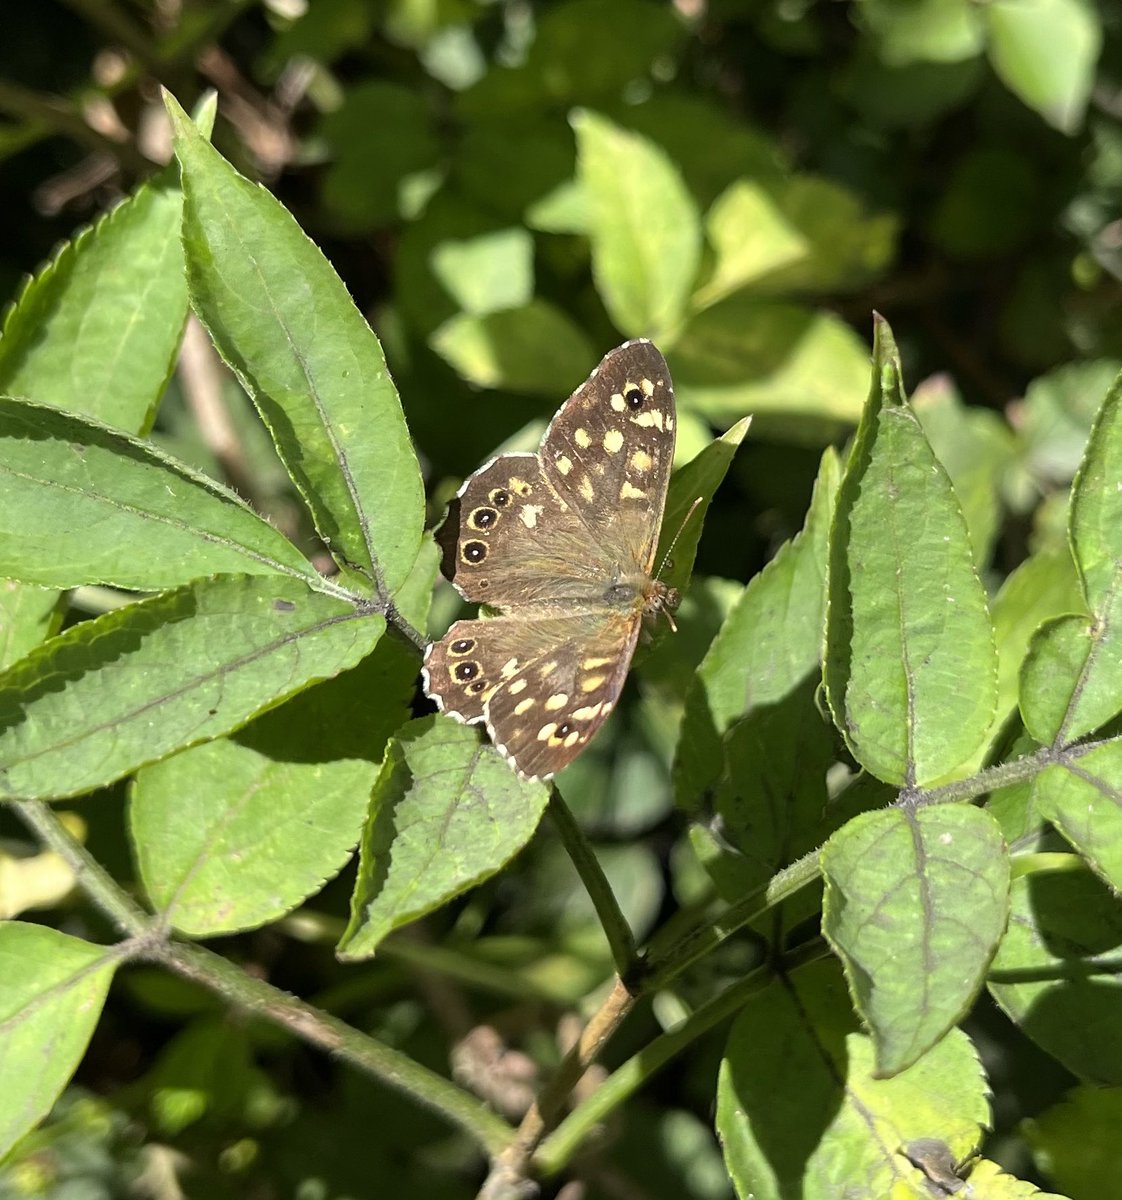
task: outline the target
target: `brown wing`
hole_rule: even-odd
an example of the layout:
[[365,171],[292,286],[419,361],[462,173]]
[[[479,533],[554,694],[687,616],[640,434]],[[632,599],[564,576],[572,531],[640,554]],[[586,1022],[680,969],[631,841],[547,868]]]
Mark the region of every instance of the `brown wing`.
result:
[[467,479],[451,506],[438,536],[443,552],[442,570],[465,599],[512,610],[522,606],[539,607],[560,601],[589,600],[602,594],[609,567],[585,525],[545,478],[537,454],[508,454],[497,457]]
[[545,479],[582,522],[612,564],[651,573],[673,460],[676,421],[672,384],[664,357],[651,342],[638,338],[610,351],[592,374],[559,410],[545,434],[540,451]]
[[468,723],[484,721],[497,748],[525,778],[549,778],[581,752],[613,709],[622,688],[638,636],[640,619],[638,611],[579,612],[564,618],[525,619],[500,617],[488,620],[459,621],[426,652],[423,680],[426,693],[448,714]]

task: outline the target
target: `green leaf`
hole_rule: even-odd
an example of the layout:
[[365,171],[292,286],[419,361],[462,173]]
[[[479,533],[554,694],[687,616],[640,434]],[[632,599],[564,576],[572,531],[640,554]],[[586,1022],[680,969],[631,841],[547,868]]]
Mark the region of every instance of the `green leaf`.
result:
[[424,513],[422,480],[399,401],[377,341],[328,262],[277,200],[242,177],[198,135],[175,100],[165,93],[181,167],[185,197],[184,236],[193,302],[216,344],[258,406],[286,466],[308,504],[320,535],[337,558],[360,566],[391,594],[406,580],[419,549]]
[[1028,470],[1045,487],[1068,484],[1075,475],[1084,452],[1092,426],[1102,406],[1102,401],[1122,369],[1122,363],[1112,358],[1065,364],[1033,380],[1026,390],[1022,408],[1018,415],[1018,428]]
[[1005,422],[993,411],[965,406],[948,377],[938,376],[917,388],[911,399],[912,408],[935,455],[949,476],[969,530],[974,561],[980,565],[988,563],[1002,517],[1000,491],[1004,475],[1010,466],[1015,450],[1015,439]]
[[6,1080],[19,1082],[0,1089],[0,1158],[47,1113],[80,1061],[100,1014],[118,958],[113,951],[38,925],[0,922],[0,1071]]
[[49,798],[74,795],[109,782],[170,753],[226,733],[314,681],[334,676],[369,653],[386,627],[384,617],[279,577],[221,577],[123,607],[98,619],[77,624],[0,675],[0,793],[8,797]]
[[993,0],[980,10],[989,32],[989,56],[995,72],[1018,97],[1059,131],[1071,134],[1080,128],[1093,85],[1103,37],[1101,19],[1096,8],[1085,0]]
[[1113,739],[1079,757],[1046,767],[1035,779],[1034,798],[1038,813],[1051,822],[1113,889],[1122,892],[1122,742]]
[[61,248],[56,257],[28,281],[6,319],[0,345],[0,392],[86,414],[129,432],[147,431],[175,361],[188,307],[181,232],[183,195],[162,176],[137,192]]
[[20,584],[12,580],[0,579],[0,672],[19,660],[53,632],[59,607],[59,598],[56,592]]
[[809,244],[808,254],[784,267],[777,268],[766,283],[772,293],[851,291],[866,285],[893,262],[901,219],[893,213],[868,213],[863,196],[831,179],[807,174],[794,174],[770,189],[783,216]]
[[1089,616],[1069,615],[1051,621],[1036,634],[1025,661],[1021,681],[1021,712],[1027,728],[1041,743],[1065,744],[1099,727],[1122,709],[1122,489],[1122,377],[1109,391],[1094,425],[1072,489],[1069,535]]
[[1122,1127],[1122,1090],[1081,1085],[1072,1089],[1062,1101],[1022,1125],[1026,1139],[1032,1147],[1037,1164],[1054,1182],[1072,1196],[1111,1197],[1117,1194],[1119,1174],[1118,1130]]
[[664,582],[680,591],[685,589],[691,576],[706,514],[713,497],[723,481],[738,449],[750,426],[751,418],[744,418],[720,437],[712,441],[692,460],[674,472],[670,482],[655,562],[657,570],[672,549],[672,556],[663,575]]
[[566,314],[542,298],[535,298],[523,307],[481,316],[462,314],[445,322],[429,339],[433,347],[464,379],[477,386],[556,397],[560,380],[580,381],[596,364],[596,354],[585,332]]
[[578,176],[588,195],[593,274],[597,289],[616,327],[630,336],[647,336],[657,341],[667,339],[681,321],[700,265],[701,231],[697,208],[678,172],[664,152],[642,136],[630,132],[589,111],[580,111],[572,118],[578,145]]
[[985,745],[990,746],[1017,706],[1020,672],[1033,635],[1043,622],[1079,607],[1081,602],[1077,572],[1070,550],[1066,546],[1058,548],[1045,548],[1032,555],[1006,577],[991,606],[998,657],[998,681],[996,710]]
[[515,227],[491,231],[470,239],[445,241],[434,247],[431,260],[434,275],[466,314],[477,317],[523,306],[532,302],[534,288],[533,240],[525,228]]
[[755,414],[762,427],[779,435],[805,441],[829,440],[843,427],[857,422],[868,386],[868,349],[846,324],[830,314],[816,313],[802,306],[741,295],[731,297],[691,316],[668,356],[680,405],[703,414],[718,424],[729,424],[747,413]]
[[52,408],[0,397],[0,573],[31,583],[62,588],[97,582],[150,591],[175,585],[215,573],[290,574],[317,581],[319,575],[294,546],[231,491],[159,451],[151,444]]
[[1043,1191],[1034,1184],[1019,1180],[1003,1172],[997,1164],[985,1159],[972,1159],[963,1169],[969,1190],[966,1194],[978,1200],[1068,1200],[1064,1195]]
[[1115,896],[1088,870],[1067,870],[1026,874],[1012,881],[1010,925],[991,967],[988,986],[996,1002],[1017,1025],[1046,1052],[1081,1079],[1099,1084],[1122,1085],[1122,986],[1117,967],[1122,947],[1122,911]]
[[914,415],[904,404],[898,353],[886,322],[877,325],[873,388],[841,487],[831,536],[825,679],[827,699],[836,722],[857,760],[881,780],[910,787],[945,778],[969,761],[981,745],[993,715],[996,689],[996,657],[985,595],[971,559],[968,533],[949,480],[935,459]]
[[751,581],[713,641],[686,696],[685,716],[675,764],[675,783],[679,804],[692,810],[721,771],[721,738],[735,722],[756,709],[779,703],[811,675],[818,675],[825,607],[825,582],[828,536],[840,474],[837,454],[831,449],[824,453],[803,531],[782,546],[769,564]]
[[[244,726],[229,739],[196,747],[139,772],[130,805],[130,830],[141,877],[150,897],[163,908],[169,922],[188,934],[201,936],[250,928],[281,916],[314,892],[348,859],[358,840],[380,761],[389,737],[409,718],[417,674],[416,655],[397,638],[381,638],[373,652],[351,669],[305,690]],[[406,615],[423,627],[425,607],[417,604]],[[423,557],[435,571],[436,551],[431,543]],[[432,594],[430,570],[424,601]]]
[[[693,832],[694,846],[705,854],[706,864],[720,893],[732,903],[764,884],[782,867],[819,846],[821,820],[828,806],[827,771],[836,758],[835,735],[815,702],[818,680],[810,675],[793,692],[773,704],[757,708],[730,729],[716,764],[725,766],[721,777],[706,800],[718,817],[719,845],[735,853],[718,853],[718,845],[706,846],[699,826]],[[818,888],[806,888],[784,904],[782,928],[817,915],[821,900]],[[759,923],[764,936],[778,937],[780,927],[775,912],[768,912]]]
[[521,780],[489,745],[481,743],[476,732],[447,718],[431,716],[408,724],[391,743],[375,787],[368,821],[362,838],[359,877],[353,897],[351,919],[337,950],[345,961],[369,957],[389,932],[433,910],[494,874],[527,843],[537,826],[550,793],[544,783]]
[[739,289],[761,281],[774,271],[798,261],[809,253],[809,244],[796,227],[791,224],[766,190],[750,180],[737,180],[715,201],[706,216],[706,233],[715,256],[714,266],[693,300],[695,308],[703,308]]
[[368,80],[342,90],[342,105],[325,116],[319,130],[333,156],[323,180],[323,200],[327,210],[349,231],[396,223],[402,214],[402,190],[410,176],[439,163],[441,149],[424,91],[380,80]]
[[726,1163],[741,1200],[837,1200],[842,1195],[917,1200],[931,1197],[925,1178],[903,1152],[918,1139],[936,1139],[947,1146],[954,1161],[964,1160],[976,1146],[988,1117],[985,1079],[968,1038],[956,1029],[911,1067],[890,1079],[875,1078],[871,1040],[855,1031],[839,974],[833,964],[817,963],[759,993],[748,1004],[732,1028],[721,1067],[717,1103],[717,1130],[724,1148]]
[[988,812],[967,806],[939,805],[913,811],[903,807],[863,814],[848,822],[822,849],[821,863],[825,884],[823,932],[842,959],[855,1005],[874,1036],[878,1075],[894,1075],[916,1061],[966,1014],[978,991],[1007,921],[1010,866],[1000,828]]
[[970,0],[913,0],[905,5],[889,0],[865,0],[860,9],[860,16],[876,36],[878,53],[886,63],[899,66],[918,61],[954,62],[977,55],[983,47],[984,32],[979,13]]
[[140,875],[150,899],[168,924],[196,938],[251,929],[285,915],[318,889],[346,863],[359,835],[377,768],[361,759],[309,762],[278,761],[249,747],[219,740],[186,751],[140,771],[131,798],[130,825]]

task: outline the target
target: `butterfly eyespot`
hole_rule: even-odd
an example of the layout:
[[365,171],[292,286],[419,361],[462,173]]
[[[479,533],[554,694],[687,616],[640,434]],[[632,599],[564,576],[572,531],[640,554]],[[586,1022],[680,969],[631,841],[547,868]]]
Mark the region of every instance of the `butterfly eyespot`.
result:
[[485,680],[477,680],[469,684],[466,690],[470,693],[477,694],[485,689],[487,685]]
[[506,507],[511,502],[511,497],[508,491],[502,488],[492,489],[488,497],[492,505],[498,508]]
[[498,518],[498,512],[493,508],[483,506],[473,510],[469,517],[469,525],[473,528],[481,530],[487,530],[495,524]]
[[478,663],[469,661],[457,664],[453,672],[456,679],[462,682],[473,680],[479,674],[480,668]]
[[633,385],[627,387],[623,394],[625,402],[631,409],[636,410],[641,408],[647,398],[641,389]]
[[487,552],[487,547],[483,542],[476,540],[464,542],[461,551],[461,555],[465,562],[473,564],[481,562],[486,558]]
[[461,655],[470,652],[474,647],[475,643],[473,639],[469,638],[460,638],[450,644],[450,652],[455,655]]
[[553,733],[553,737],[559,739],[567,736],[572,733],[575,727],[570,722],[566,721],[558,725]]

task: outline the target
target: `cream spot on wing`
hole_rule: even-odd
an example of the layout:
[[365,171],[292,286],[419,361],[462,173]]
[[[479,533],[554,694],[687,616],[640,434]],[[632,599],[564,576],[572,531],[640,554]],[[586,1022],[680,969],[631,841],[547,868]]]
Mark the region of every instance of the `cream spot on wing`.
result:
[[658,416],[661,423],[661,413],[657,413],[652,411],[643,411],[633,415],[628,419],[633,423],[644,428],[651,428],[655,423],[655,417]]
[[524,678],[515,681],[509,685],[509,691],[511,695],[516,695],[525,690],[528,685],[528,681]]
[[532,487],[528,482],[520,478],[512,477],[510,481],[510,489],[520,496],[525,497],[532,494]]
[[503,666],[500,672],[501,678],[508,679],[517,672],[519,664],[517,657],[511,657]]
[[613,660],[609,655],[605,657],[591,657],[585,658],[582,662],[582,668],[586,670],[593,670],[611,664]]
[[542,741],[546,741],[550,739],[557,727],[557,723],[551,722],[542,726],[539,730],[537,736],[537,740]]
[[525,505],[521,510],[520,517],[525,526],[531,529],[535,527],[538,515],[544,510],[544,506],[538,505]]
[[578,490],[581,496],[589,503],[593,501],[595,494],[595,490],[590,477],[586,474],[582,479],[578,486]]
[[598,703],[594,705],[584,706],[573,711],[571,715],[574,719],[581,721],[586,721],[594,719],[599,713],[602,707],[602,703]]
[[611,396],[610,403],[613,410],[621,413],[625,411],[627,406],[621,393],[616,393]]
[[630,499],[642,499],[646,498],[646,492],[633,486],[629,481],[625,480],[620,489],[619,497],[621,500]]
[[556,465],[558,470],[563,476],[567,476],[572,469],[573,465],[571,459],[564,455],[559,455],[556,460]]
[[646,451],[641,449],[634,452],[631,456],[629,462],[631,469],[640,474],[646,473],[653,466],[653,457]]
[[577,445],[582,448],[588,448],[591,444],[591,435],[584,427],[575,429],[574,438]]
[[578,730],[574,730],[564,738],[563,744],[567,749],[580,740],[582,736]]
[[655,389],[653,382],[651,380],[644,378],[641,382],[640,386],[647,396],[652,397]]
[[557,670],[559,663],[555,660],[550,660],[541,667],[539,673],[542,678],[550,675]]
[[516,704],[514,710],[515,714],[520,716],[535,706],[535,699],[529,697]]
[[614,707],[614,702],[610,701],[604,701],[602,712],[605,717],[611,712]]
[[603,446],[606,451],[611,454],[617,454],[622,447],[625,440],[622,431],[616,429],[607,431],[603,438]]
[[581,681],[580,686],[581,691],[585,693],[590,693],[596,691],[605,682],[606,676],[601,674],[587,676]]
[[673,431],[674,427],[674,418],[671,416],[666,416],[666,431]]
[[566,693],[558,693],[549,697],[545,702],[545,708],[550,711],[555,711],[564,707],[568,702],[569,698]]

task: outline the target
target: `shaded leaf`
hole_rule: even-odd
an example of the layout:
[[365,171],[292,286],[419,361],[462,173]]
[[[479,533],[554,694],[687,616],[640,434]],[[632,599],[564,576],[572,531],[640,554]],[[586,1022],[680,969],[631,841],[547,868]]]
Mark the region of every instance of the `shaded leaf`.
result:
[[1122,946],[1122,912],[1115,897],[1089,870],[1028,873],[1012,881],[1010,922],[990,971],[989,990],[1002,1009],[1040,1047],[1083,1080],[1103,1084],[1122,1085],[1122,987],[1117,968]]
[[100,1014],[117,961],[113,951],[63,934],[46,927],[15,922],[0,923],[0,1071],[5,1079],[19,1084],[0,1089],[0,1158],[48,1112],[80,1061]]
[[839,973],[833,964],[819,963],[804,969],[785,984],[777,981],[750,1001],[732,1028],[722,1063],[718,1088],[717,1129],[731,1176],[742,1200],[834,1200],[843,1195],[929,1200],[924,1174],[904,1155],[905,1147],[921,1138],[942,1141],[955,1162],[965,1159],[978,1143],[988,1116],[985,1080],[973,1048],[964,1034],[955,1030],[914,1065],[891,1079],[875,1079],[871,1040],[856,1032]]
[[855,1005],[873,1033],[878,1075],[893,1075],[912,1064],[964,1016],[972,1004],[1007,922],[1010,869],[1007,852],[997,823],[987,812],[967,806],[937,805],[914,811],[901,807],[864,814],[848,822],[822,849],[821,864],[826,885],[823,932],[843,961]]
[[388,933],[438,907],[497,872],[532,837],[550,793],[544,783],[521,780],[491,746],[480,742],[477,732],[446,717],[431,716],[410,723],[392,740],[376,784],[367,825],[362,838],[359,877],[353,897],[351,919],[337,950],[345,961],[369,957]]
[[109,782],[170,753],[226,733],[314,681],[327,678],[352,665],[370,652],[386,626],[383,617],[330,596],[314,593],[296,581],[265,577],[220,577],[134,604],[72,627],[0,675],[0,792],[9,797],[46,798],[74,795]]

